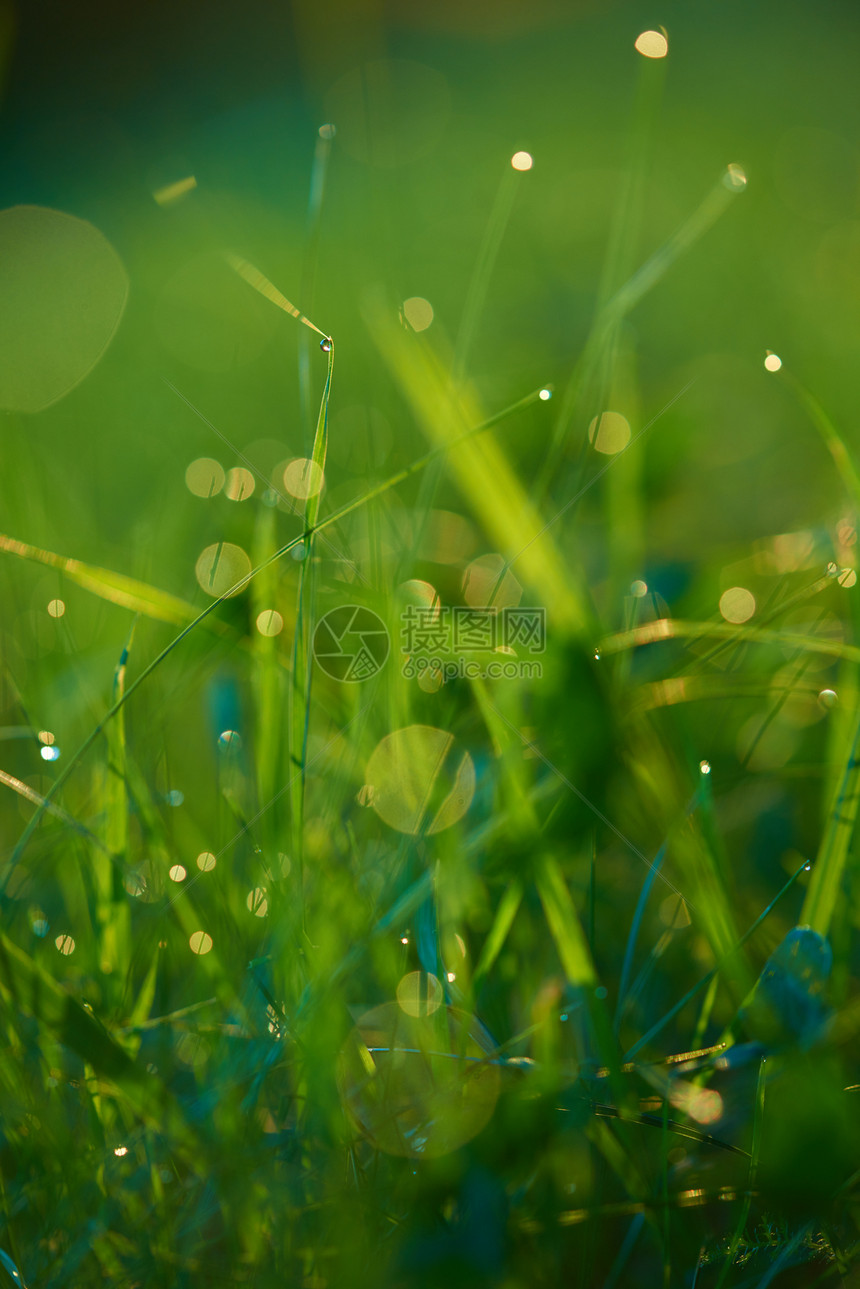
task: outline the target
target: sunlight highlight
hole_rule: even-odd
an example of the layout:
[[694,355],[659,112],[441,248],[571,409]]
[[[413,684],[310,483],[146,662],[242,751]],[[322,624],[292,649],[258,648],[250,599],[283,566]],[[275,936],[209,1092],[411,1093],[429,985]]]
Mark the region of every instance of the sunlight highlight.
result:
[[75,941],[69,934],[61,934],[55,938],[55,945],[57,949],[62,955],[67,956],[71,955],[75,951],[76,945]]
[[60,599],[52,599],[47,606],[47,611],[49,615],[55,618],[60,618],[66,613],[66,604]]
[[441,983],[434,974],[420,971],[413,971],[404,976],[397,985],[396,995],[399,1006],[408,1015],[414,1017],[428,1016],[437,1010],[443,1001],[444,996]]
[[406,321],[414,332],[421,332],[429,328],[434,318],[434,311],[430,302],[421,297],[410,297],[403,302],[402,311]]
[[475,792],[475,768],[468,751],[458,748],[451,733],[426,725],[412,725],[393,732],[381,740],[368,761],[365,776],[366,783],[372,786],[372,807],[384,822],[397,831],[409,834],[435,834],[455,824],[468,810]]
[[782,366],[782,361],[780,357],[771,351],[768,351],[764,361],[764,365],[767,371],[772,372],[776,372],[780,370]]
[[196,862],[199,869],[204,872],[213,870],[216,866],[216,856],[210,852],[203,852],[198,855]]
[[193,953],[201,956],[210,952],[213,946],[213,941],[211,936],[207,933],[203,931],[196,931],[189,937],[189,945]]
[[736,191],[745,188],[748,182],[746,173],[740,165],[731,162],[727,167],[723,180],[724,186]]
[[264,610],[258,614],[255,625],[258,632],[265,637],[273,637],[278,635],[283,630],[284,622],[282,615],[275,610]]
[[175,864],[169,870],[168,875],[171,881],[176,883],[180,883],[185,880],[187,873],[186,869],[180,864]]
[[284,470],[283,479],[285,490],[292,496],[298,500],[306,500],[317,495],[322,490],[324,483],[324,473],[321,467],[310,458],[296,458],[289,463]]
[[267,890],[263,887],[256,887],[249,892],[246,898],[246,906],[251,913],[260,918],[267,916],[268,910]]
[[597,452],[607,455],[614,455],[624,450],[629,444],[632,434],[629,422],[622,414],[612,411],[606,411],[599,417],[595,417],[589,425],[588,434],[589,441]]
[[195,568],[195,573],[199,586],[214,599],[226,595],[233,596],[240,594],[245,588],[244,580],[252,570],[251,560],[243,549],[237,545],[225,542],[219,542],[206,547],[198,558]]
[[655,59],[662,59],[668,55],[668,39],[663,31],[648,30],[641,32],[634,43],[635,49],[646,58]]
[[756,608],[756,599],[747,588],[735,586],[728,589],[721,595],[719,602],[719,612],[726,621],[735,624],[741,624],[749,620],[754,615]]
[[243,467],[233,467],[227,474],[224,494],[229,500],[237,502],[248,499],[255,491],[255,479],[251,471]]
[[528,171],[533,167],[533,157],[526,151],[518,151],[511,157],[511,165],[515,170],[523,172]]

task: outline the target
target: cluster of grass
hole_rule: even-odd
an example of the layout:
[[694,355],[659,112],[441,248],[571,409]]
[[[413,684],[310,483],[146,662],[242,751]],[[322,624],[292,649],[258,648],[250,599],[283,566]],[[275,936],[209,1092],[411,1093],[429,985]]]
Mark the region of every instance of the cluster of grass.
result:
[[[324,126],[315,137],[303,268],[283,263],[265,218],[189,185],[157,213],[171,229],[114,241],[132,282],[126,316],[98,368],[57,404],[6,415],[0,635],[0,1280],[20,1285],[438,1286],[753,1286],[853,1283],[860,1151],[854,832],[860,783],[856,554],[860,485],[847,439],[815,393],[761,346],[738,361],[691,354],[662,366],[641,340],[639,317],[751,197],[739,161],[713,174],[699,202],[651,248],[648,197],[665,63],[643,58],[613,216],[575,363],[533,353],[515,370],[485,345],[528,172],[508,166],[457,291],[458,326],[415,327],[402,297],[367,280],[348,306],[326,276],[324,218],[337,219],[338,134]],[[491,607],[515,601],[547,611],[541,674],[496,679],[403,670],[404,608],[460,605],[481,570]],[[317,623],[344,604],[373,611],[391,639],[387,662],[360,684],[336,679],[313,658]],[[815,483],[791,531],[769,521],[769,455],[748,450],[757,415],[808,435]],[[678,508],[670,444],[717,430],[718,442]],[[761,472],[759,521],[723,504],[736,463]],[[110,470],[88,457],[88,416],[112,436]],[[324,491],[284,482],[289,458]],[[73,505],[63,498],[64,471],[89,486]],[[39,392],[38,358],[15,377]],[[133,400],[132,436],[116,428]]]

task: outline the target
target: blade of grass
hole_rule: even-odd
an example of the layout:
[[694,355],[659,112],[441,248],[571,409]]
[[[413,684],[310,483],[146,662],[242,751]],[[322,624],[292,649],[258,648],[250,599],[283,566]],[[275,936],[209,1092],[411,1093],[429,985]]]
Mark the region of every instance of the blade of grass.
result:
[[[289,756],[291,770],[290,789],[293,861],[296,865],[299,895],[299,906],[304,926],[304,796],[306,776],[307,746],[310,723],[312,664],[310,649],[314,594],[314,569],[313,548],[322,488],[320,487],[307,499],[304,518],[305,528],[309,535],[304,547],[298,587],[290,701]],[[326,378],[321,400],[313,446],[312,464],[319,472],[319,479],[323,480],[327,451],[328,429],[328,411],[333,373],[334,343],[328,338],[328,357]]]
[[[113,861],[101,856],[94,857],[93,871],[96,890],[96,920],[100,934],[100,969],[116,980],[128,972],[131,924],[129,903],[116,877],[116,866],[124,867],[128,852],[129,834],[129,805],[127,787],[127,756],[125,710],[121,707],[106,731],[107,751],[104,787],[106,848]],[[112,702],[117,703],[123,696],[127,664],[137,622],[136,618],[114,673]]]
[[787,632],[747,625],[739,626],[725,622],[708,622],[664,618],[603,638],[599,644],[599,653],[609,655],[661,641],[693,639],[701,637],[775,645],[800,651],[806,650],[814,654],[860,662],[860,648],[839,641],[806,636],[796,632]]
[[460,382],[466,369],[477,325],[485,304],[488,288],[501,245],[513,208],[522,173],[508,164],[498,189],[467,292],[460,327],[456,338],[452,375],[455,382]]
[[148,617],[175,625],[183,625],[195,619],[196,611],[193,605],[179,598],[134,578],[53,553],[16,540],[0,533],[0,550],[24,559],[40,563],[55,569],[78,585],[103,599]]
[[629,1061],[674,1019],[693,998],[706,988],[750,938],[782,897],[794,884],[807,867],[805,861],[792,875],[738,941],[729,954],[719,962],[709,971],[657,1022],[625,1053],[624,1061]]
[[606,302],[599,310],[582,353],[562,397],[558,415],[543,471],[538,482],[538,495],[542,495],[546,487],[557,471],[563,452],[565,439],[583,394],[592,382],[599,364],[620,322],[655,287],[671,268],[713,225],[724,213],[736,195],[744,190],[747,181],[737,167],[729,167],[693,213],[662,247],[649,258]]
[[6,868],[0,876],[0,894],[4,890],[12,870],[20,858],[34,831],[57,793],[118,711],[197,626],[205,622],[219,606],[250,584],[262,571],[283,558],[314,535],[323,531],[425,468],[432,461],[458,443],[481,433],[539,399],[539,390],[535,391],[480,423],[469,428],[449,442],[431,451],[364,494],[347,503],[320,521],[313,531],[306,530],[291,539],[221,595],[214,599],[164,647],[125,690],[123,694],[109,709],[69,760],[27,825],[13,851]]
[[832,458],[849,498],[854,506],[860,509],[860,476],[856,468],[850,451],[844,439],[823,407],[811,392],[784,366],[780,370],[781,377],[789,384],[809,415],[811,420]]
[[122,1095],[136,1114],[158,1130],[171,1134],[175,1151],[195,1173],[204,1174],[208,1167],[203,1143],[183,1115],[177,1102],[162,1082],[138,1066],[86,1009],[4,933],[0,931],[0,994],[17,1009],[33,1017],[62,1043],[87,1062]]
[[[301,297],[308,309],[313,313],[324,195],[334,133],[333,126],[322,126],[317,133],[310,179],[306,228],[305,248],[301,279]],[[303,433],[310,443],[312,424],[310,366],[310,337],[303,331],[299,334],[298,353],[299,394]]]
[[826,937],[839,897],[857,817],[860,800],[860,701],[858,701],[849,735],[847,751],[838,788],[817,855],[801,913],[801,921]]
[[722,1289],[734,1261],[749,1215],[752,1195],[754,1191],[760,1148],[765,1095],[765,1070],[767,1057],[763,1056],[760,1060],[755,1100],[752,1139],[747,1187],[739,1217],[722,1267],[714,1289]]
[[452,447],[458,439],[458,451],[450,453],[450,467],[459,488],[497,546],[510,557],[518,556],[523,577],[555,616],[558,629],[577,635],[588,629],[591,617],[585,592],[577,576],[565,565],[499,444],[490,434],[477,438],[463,434],[470,423],[481,419],[476,400],[466,389],[456,389],[448,371],[419,336],[408,335],[396,324],[395,315],[378,293],[367,296],[364,312],[369,332],[429,441],[439,447]]

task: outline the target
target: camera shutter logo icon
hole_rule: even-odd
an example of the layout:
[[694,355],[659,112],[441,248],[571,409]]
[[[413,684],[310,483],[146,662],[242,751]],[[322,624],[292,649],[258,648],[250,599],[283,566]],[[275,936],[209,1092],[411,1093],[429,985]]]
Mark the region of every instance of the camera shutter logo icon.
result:
[[389,634],[385,624],[375,612],[363,606],[345,605],[331,610],[320,619],[315,629],[313,639],[313,654],[320,668],[337,681],[356,683],[369,679],[380,671],[387,659],[390,648]]

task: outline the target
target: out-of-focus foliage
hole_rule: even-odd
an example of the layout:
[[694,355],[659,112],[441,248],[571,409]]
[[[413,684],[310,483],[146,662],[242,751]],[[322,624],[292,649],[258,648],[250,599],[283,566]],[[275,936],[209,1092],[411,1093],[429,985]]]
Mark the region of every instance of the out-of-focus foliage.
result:
[[0,407],[0,1275],[25,1285],[524,1286],[781,1285],[851,1282],[857,1227],[858,1092],[857,815],[860,734],[855,393],[860,217],[856,90],[857,14],[849,3],[730,5],[518,3],[172,6],[0,5]]

